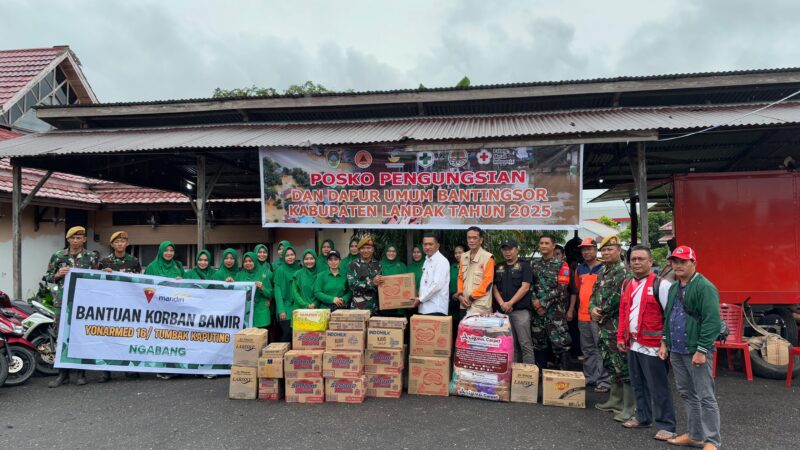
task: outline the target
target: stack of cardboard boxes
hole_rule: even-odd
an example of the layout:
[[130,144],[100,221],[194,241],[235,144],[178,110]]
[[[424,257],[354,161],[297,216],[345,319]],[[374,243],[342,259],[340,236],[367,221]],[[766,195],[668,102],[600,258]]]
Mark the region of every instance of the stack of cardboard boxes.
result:
[[284,354],[285,397],[287,403],[322,403],[325,399],[325,388],[322,374],[323,356],[325,348],[326,334],[330,318],[330,311],[326,309],[298,309],[293,312],[293,336],[292,349]]
[[366,343],[366,322],[369,318],[369,312],[358,310],[337,310],[331,316],[331,321],[325,337],[326,347],[323,356],[323,376],[325,380],[325,402],[354,403],[363,403],[366,393],[366,382],[364,374],[364,351]]
[[437,316],[415,315],[411,317],[411,345],[409,361],[409,377],[408,390],[409,394],[444,396],[449,396],[450,366],[450,359],[452,348],[452,316]]
[[258,361],[258,400],[279,400],[283,398],[284,358],[290,347],[290,343],[272,343],[263,349],[261,356]]
[[263,348],[268,344],[268,335],[266,330],[255,328],[247,328],[237,333],[234,337],[234,351],[233,364],[231,371],[229,390],[229,397],[232,399],[255,399],[257,394],[257,375],[259,358]]
[[367,348],[365,356],[366,388],[367,397],[388,398],[399,398],[402,392],[403,382],[404,356],[404,335],[408,320],[402,317],[374,317],[369,320],[369,327],[367,333]]

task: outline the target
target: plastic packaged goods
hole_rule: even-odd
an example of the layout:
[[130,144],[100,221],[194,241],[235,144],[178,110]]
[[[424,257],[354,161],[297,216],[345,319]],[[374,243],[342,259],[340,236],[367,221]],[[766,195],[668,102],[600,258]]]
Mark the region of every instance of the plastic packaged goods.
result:
[[510,323],[507,316],[502,314],[472,315],[462,320],[458,329],[454,362],[454,371],[450,389],[454,395],[497,401],[510,401],[511,393],[512,367],[514,356],[514,346]]
[[297,331],[327,331],[331,315],[330,309],[297,309],[293,311],[292,324],[293,329]]

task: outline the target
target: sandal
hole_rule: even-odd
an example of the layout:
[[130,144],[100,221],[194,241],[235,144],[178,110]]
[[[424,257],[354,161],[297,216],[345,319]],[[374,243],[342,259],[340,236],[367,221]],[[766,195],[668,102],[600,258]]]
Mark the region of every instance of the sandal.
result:
[[694,440],[689,437],[688,433],[686,433],[676,437],[672,439],[668,439],[667,442],[671,445],[681,446],[688,447],[702,448],[705,442],[699,441]]
[[659,430],[654,437],[654,439],[661,441],[667,441],[671,439],[675,439],[677,437],[677,433],[671,432],[664,430]]
[[633,428],[649,428],[653,425],[651,424],[643,424],[639,422],[636,418],[631,418],[623,423],[622,426],[626,428],[632,429]]
[[603,386],[596,386],[593,390],[598,393],[606,393],[610,392],[610,388]]

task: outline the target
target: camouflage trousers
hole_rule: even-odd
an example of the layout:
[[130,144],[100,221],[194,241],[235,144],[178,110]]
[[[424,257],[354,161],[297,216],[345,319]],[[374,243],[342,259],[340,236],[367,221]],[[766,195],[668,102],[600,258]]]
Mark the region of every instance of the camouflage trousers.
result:
[[568,326],[563,308],[559,306],[553,306],[547,310],[544,316],[540,316],[533,311],[532,327],[531,325],[532,338],[535,351],[545,351],[548,347],[548,340],[552,345],[553,353],[557,355],[569,351],[571,343],[571,337],[569,333]]
[[616,325],[613,330],[606,326],[600,325],[600,337],[598,346],[603,359],[604,367],[607,369],[612,383],[630,383],[629,371],[628,370],[627,358],[625,354],[617,350],[616,339]]

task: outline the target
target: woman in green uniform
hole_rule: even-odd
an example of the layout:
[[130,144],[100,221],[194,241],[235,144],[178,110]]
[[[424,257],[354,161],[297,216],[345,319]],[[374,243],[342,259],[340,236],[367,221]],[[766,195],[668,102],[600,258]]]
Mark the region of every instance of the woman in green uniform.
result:
[[[397,246],[392,243],[387,243],[385,248],[384,255],[380,262],[383,276],[399,275],[409,273],[407,265],[401,261],[400,262]],[[403,308],[401,309],[381,310],[381,314],[392,316],[406,317],[408,309]]]
[[415,245],[412,249],[412,262],[408,266],[408,272],[415,274],[415,280],[416,292],[419,293],[419,289],[421,281],[423,271],[424,259],[424,254],[421,249],[420,245]]
[[267,267],[271,273],[272,271],[272,267],[269,261],[269,251],[266,245],[262,244],[259,244],[254,247],[253,252],[257,255],[256,266],[257,270],[263,270]]
[[320,252],[317,258],[316,269],[317,273],[321,273],[328,270],[327,261],[327,256],[331,250],[335,250],[335,247],[333,241],[329,239],[325,239],[322,243],[320,247]]
[[359,251],[358,244],[360,239],[355,237],[350,240],[348,248],[349,254],[341,260],[340,267],[345,273],[349,270],[349,265],[351,261],[359,259]]
[[254,298],[253,315],[253,327],[261,328],[265,328],[269,326],[271,322],[269,311],[271,301],[273,294],[273,290],[268,275],[272,273],[260,270],[256,266],[258,259],[256,253],[252,252],[248,252],[243,255],[242,268],[235,276],[235,281],[248,282],[254,282],[256,290]]
[[169,241],[165,241],[160,244],[157,256],[147,267],[145,271],[145,275],[152,275],[178,279],[183,278],[185,274],[182,264],[178,261],[174,259],[175,253],[174,245]]
[[211,265],[211,253],[207,250],[203,249],[197,255],[194,268],[185,272],[184,278],[188,279],[205,280],[211,280],[216,271]]
[[341,260],[340,254],[335,249],[328,253],[327,262],[328,270],[317,275],[314,288],[314,296],[317,302],[319,308],[326,308],[333,311],[337,309],[348,309],[351,298],[351,294],[345,273],[340,270]]
[[279,327],[276,315],[276,305],[274,299],[274,293],[273,284],[274,272],[272,264],[269,261],[269,250],[267,246],[263,244],[259,244],[255,246],[253,252],[257,255],[256,266],[257,270],[264,271],[267,275],[267,279],[270,286],[270,290],[273,294],[269,303],[269,309],[270,323],[268,327],[270,342],[276,342],[280,335]]
[[277,249],[277,258],[273,266],[273,273],[276,273],[278,268],[284,264],[284,252],[286,248],[291,247],[291,242],[287,240],[283,240],[279,242]]
[[234,281],[239,270],[238,261],[238,252],[231,248],[227,248],[222,252],[223,261],[222,265],[217,270],[212,279],[219,281],[233,282]]
[[292,336],[291,321],[291,317],[293,309],[293,304],[291,296],[292,280],[295,272],[302,267],[295,259],[295,252],[291,245],[286,245],[283,250],[283,257],[282,264],[278,265],[274,276],[274,294],[279,322],[281,327],[281,342],[291,342]]
[[293,275],[292,292],[294,307],[302,309],[313,309],[317,307],[317,303],[314,297],[314,286],[318,273],[317,269],[318,259],[316,254],[312,249],[308,249],[303,253],[302,268]]

